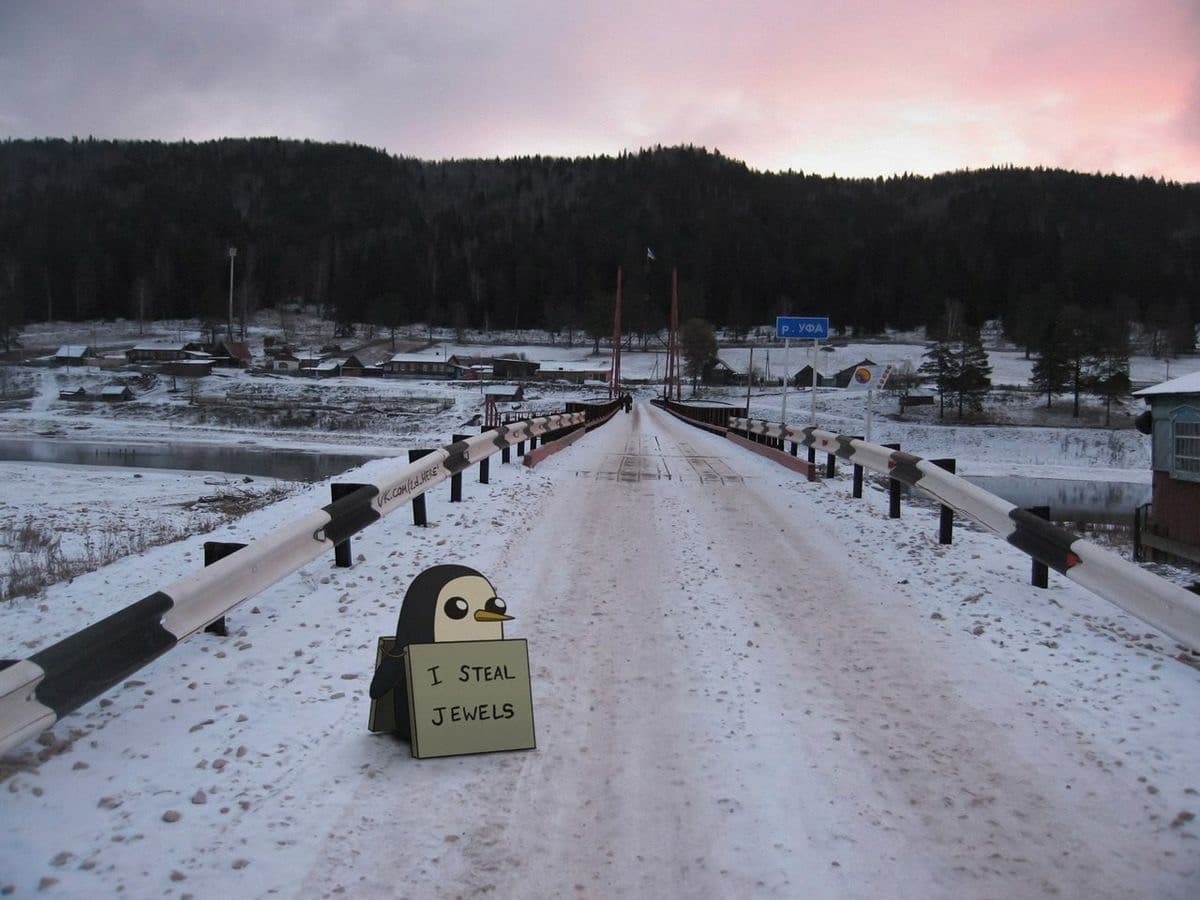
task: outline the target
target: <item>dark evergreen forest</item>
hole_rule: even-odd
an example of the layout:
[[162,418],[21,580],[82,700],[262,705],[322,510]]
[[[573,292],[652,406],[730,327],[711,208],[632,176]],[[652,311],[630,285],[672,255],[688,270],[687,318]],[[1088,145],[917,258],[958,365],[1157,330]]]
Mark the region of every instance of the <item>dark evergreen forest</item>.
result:
[[0,142],[0,309],[9,326],[41,319],[200,317],[224,321],[229,283],[228,247],[235,246],[235,306],[254,310],[296,301],[319,304],[337,321],[398,325],[416,321],[486,328],[605,329],[619,266],[623,267],[626,330],[654,331],[665,323],[672,266],[679,270],[682,321],[694,315],[736,329],[771,321],[776,314],[828,315],[835,327],[863,334],[887,327],[935,326],[949,301],[957,301],[970,324],[998,318],[1019,342],[1043,332],[1046,315],[1067,304],[1160,328],[1200,318],[1200,186],[1054,170],[1009,168],[862,180],[755,171],[720,154],[693,147],[661,148],[608,158],[423,161],[396,157],[363,146],[260,139],[170,143],[90,140]]

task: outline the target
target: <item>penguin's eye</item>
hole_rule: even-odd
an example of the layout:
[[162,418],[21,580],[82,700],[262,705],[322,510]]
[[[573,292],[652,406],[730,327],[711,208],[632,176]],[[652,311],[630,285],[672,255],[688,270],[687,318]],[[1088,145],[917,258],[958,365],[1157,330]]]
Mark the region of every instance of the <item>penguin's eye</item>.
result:
[[506,603],[502,598],[496,597],[492,597],[486,601],[484,609],[488,611],[500,614],[506,614]]
[[451,619],[457,620],[462,619],[467,615],[469,607],[468,603],[464,598],[455,596],[448,599],[445,603],[443,608],[446,615]]

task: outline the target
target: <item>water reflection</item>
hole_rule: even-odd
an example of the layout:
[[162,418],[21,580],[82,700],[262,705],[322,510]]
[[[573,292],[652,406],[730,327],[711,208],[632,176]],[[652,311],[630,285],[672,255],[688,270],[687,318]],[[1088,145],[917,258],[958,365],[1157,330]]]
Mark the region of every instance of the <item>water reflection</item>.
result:
[[1049,506],[1052,521],[1131,525],[1134,509],[1138,506],[1151,501],[1151,484],[1141,483],[1046,478],[1026,478],[1010,476],[963,476],[972,483],[1020,507]]
[[0,460],[220,472],[303,482],[319,481],[361,464],[374,457],[358,454],[246,446],[229,446],[189,443],[117,444],[32,438],[0,440]]

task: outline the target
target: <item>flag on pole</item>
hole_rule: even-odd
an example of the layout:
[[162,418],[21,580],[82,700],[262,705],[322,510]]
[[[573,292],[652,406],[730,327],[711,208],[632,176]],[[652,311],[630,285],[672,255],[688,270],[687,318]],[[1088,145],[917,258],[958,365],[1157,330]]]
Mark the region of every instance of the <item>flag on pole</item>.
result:
[[657,259],[651,248],[647,247],[646,250],[646,256],[648,260],[653,261]]

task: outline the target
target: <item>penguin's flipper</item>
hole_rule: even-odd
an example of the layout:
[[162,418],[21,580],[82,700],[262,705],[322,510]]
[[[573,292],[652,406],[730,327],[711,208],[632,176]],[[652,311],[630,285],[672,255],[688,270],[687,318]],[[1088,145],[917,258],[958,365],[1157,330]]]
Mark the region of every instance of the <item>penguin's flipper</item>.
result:
[[371,699],[378,699],[394,688],[404,679],[405,673],[403,652],[386,654],[375,673],[369,689],[369,695]]

